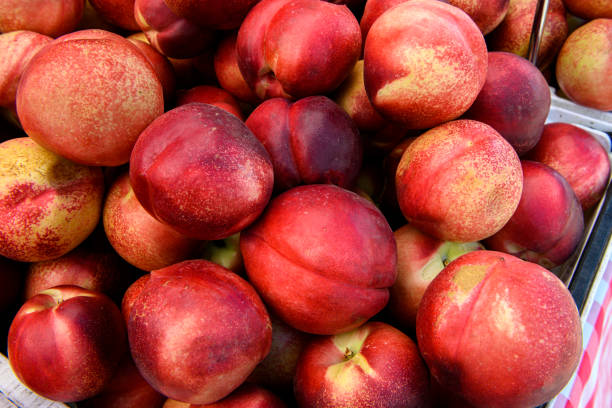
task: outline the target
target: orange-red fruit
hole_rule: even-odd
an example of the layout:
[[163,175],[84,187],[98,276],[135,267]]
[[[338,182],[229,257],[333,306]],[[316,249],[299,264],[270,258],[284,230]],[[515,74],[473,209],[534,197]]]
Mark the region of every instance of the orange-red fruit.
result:
[[42,292],[29,300],[23,305],[13,320],[8,334],[8,356],[11,367],[19,379],[27,386],[38,394],[50,399],[67,402],[79,401],[96,395],[109,383],[127,347],[125,327],[119,309],[106,295],[74,286],[56,286]]
[[163,112],[162,86],[154,70],[143,54],[127,40],[117,35],[99,30],[88,30],[69,34],[46,47],[33,58],[22,76],[17,95],[17,112],[25,132],[34,140],[50,150],[78,163],[97,166],[116,166],[127,162],[134,144],[139,134],[149,123]]
[[195,250],[200,246],[200,241],[188,238],[176,231],[171,227],[158,221],[144,209],[136,197],[129,181],[129,175],[125,173],[116,180],[109,189],[104,204],[102,218],[105,233],[114,250],[125,260],[132,265],[142,270],[149,271],[162,268],[184,260],[195,254]]
[[15,31],[0,35],[0,106],[6,108],[15,109],[16,94],[19,81],[25,68],[32,58],[39,50],[47,44],[52,41],[52,38],[32,31]]
[[587,20],[590,20],[598,18],[612,18],[612,3],[608,0],[562,0],[570,13]]
[[416,129],[429,128],[458,117],[466,111],[476,98],[485,81],[487,68],[487,50],[483,35],[473,21],[460,9],[438,1],[412,0],[393,7],[381,15],[371,27],[366,39],[364,51],[364,79],[366,91],[375,109],[388,119]]
[[83,0],[4,0],[0,2],[0,32],[6,32],[20,30],[27,30],[54,37],[73,31],[77,26],[83,14],[85,1]]
[[[508,11],[503,21],[487,37],[487,43],[490,51],[504,51],[513,53],[527,59],[529,41],[538,0],[510,0]],[[537,66],[542,69],[546,68],[554,59],[567,36],[569,29],[566,17],[566,11],[562,0],[551,0],[549,6],[543,33],[537,58]]]
[[465,11],[474,21],[485,35],[489,33],[500,24],[506,15],[509,5],[510,0],[449,0],[449,3]]
[[273,311],[285,322],[299,330],[315,334],[337,334],[357,327],[382,310],[389,298],[388,287],[392,285],[396,276],[396,249],[391,229],[381,212],[370,202],[354,193],[336,186],[318,184],[295,187],[274,198],[264,213],[255,224],[241,233],[240,246],[249,279]]
[[457,120],[435,127],[417,138],[404,151],[396,172],[396,190],[401,211],[409,222],[423,231],[442,240],[466,242],[478,241],[492,235],[504,226],[518,206],[522,189],[522,173],[519,158],[510,144],[490,126],[480,122],[469,120]]
[[202,103],[189,103],[167,112],[152,123],[140,136],[134,148],[130,164],[130,181],[137,198],[144,208],[158,220],[171,226],[179,232],[191,238],[205,240],[222,239],[240,231],[254,221],[263,210],[271,196],[274,180],[272,164],[264,147],[240,119],[218,107]]
[[150,277],[136,294],[132,304],[127,326],[132,357],[141,374],[153,388],[170,398],[193,404],[209,404],[224,398],[245,381],[248,376],[269,351],[271,342],[271,324],[264,305],[251,285],[234,273],[220,266],[204,260],[194,260],[183,262],[151,272]]
[[561,174],[571,186],[585,211],[594,206],[603,195],[610,176],[610,159],[606,150],[593,136],[586,131],[574,125],[567,123],[551,123],[545,125],[539,142],[528,154],[525,158],[546,164]]
[[567,96],[576,103],[604,111],[612,110],[612,18],[593,20],[575,30],[567,39],[563,45],[558,55],[556,65],[556,77],[560,87]]
[[460,257],[447,266],[432,282],[425,293],[417,317],[417,338],[420,350],[433,376],[442,386],[458,394],[476,407],[499,408],[535,407],[546,402],[560,392],[572,375],[581,357],[582,340],[580,316],[570,292],[554,274],[540,266],[500,252],[488,251],[474,251]]

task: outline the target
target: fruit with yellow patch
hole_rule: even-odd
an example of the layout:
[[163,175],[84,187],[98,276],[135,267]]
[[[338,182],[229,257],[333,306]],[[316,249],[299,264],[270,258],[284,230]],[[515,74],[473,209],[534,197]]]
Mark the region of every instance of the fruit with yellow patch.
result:
[[461,255],[468,252],[484,248],[479,242],[470,242],[464,243],[439,240],[420,231],[410,224],[406,224],[394,232],[398,253],[398,276],[390,291],[390,297],[388,308],[400,328],[408,330],[413,330],[415,326],[418,307],[425,290],[430,283],[444,267]]
[[416,345],[409,337],[388,324],[379,322],[370,322],[354,330],[336,335],[313,340],[301,354],[296,374],[294,386],[296,398],[300,407],[330,408],[334,407],[371,408],[407,408],[428,406],[429,397],[429,380],[427,370]]
[[560,87],[567,96],[578,104],[605,111],[612,110],[612,18],[603,18],[591,21],[575,30],[566,40],[558,55],[556,66],[556,77]]
[[451,262],[432,282],[425,293],[418,311],[416,331],[419,347],[432,375],[441,387],[457,394],[471,404],[478,407],[533,407],[544,403],[559,393],[569,380],[579,362],[582,349],[582,340],[580,316],[570,292],[554,274],[540,266],[500,252],[482,250],[468,253]]
[[414,129],[426,129],[456,118],[463,114],[475,100],[485,81],[487,66],[487,50],[484,38],[476,24],[459,8],[437,1],[412,0],[393,7],[382,14],[372,25],[367,35],[364,50],[364,81],[366,91],[374,108],[385,118]]
[[402,212],[408,221],[424,232],[445,241],[469,242],[482,240],[500,230],[513,214],[519,202],[522,189],[522,173],[518,156],[510,144],[493,128],[481,122],[469,120],[456,120],[436,127],[418,137],[404,151],[397,169],[395,182],[398,201]]

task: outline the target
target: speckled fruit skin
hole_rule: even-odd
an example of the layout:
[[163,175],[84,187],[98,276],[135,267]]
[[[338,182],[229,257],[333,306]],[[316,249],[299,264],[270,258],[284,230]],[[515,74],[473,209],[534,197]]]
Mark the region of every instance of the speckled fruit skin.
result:
[[2,34],[0,36],[0,106],[14,111],[18,84],[23,72],[33,56],[42,48],[53,40],[51,37],[34,32],[21,30]]
[[84,0],[3,0],[0,4],[0,32],[6,32],[20,30],[27,30],[54,37],[73,31],[77,26],[83,14],[84,8]]
[[475,119],[491,126],[501,134],[515,149],[520,157],[535,146],[539,140],[550,109],[551,101],[549,86],[541,71],[527,60],[514,54],[505,52],[489,52],[488,57],[488,67],[486,81],[478,96],[463,118]]
[[355,17],[347,7],[316,0],[263,0],[254,7],[239,29],[236,46],[239,67],[245,80],[260,98],[265,99],[277,97],[300,98],[313,95],[326,94],[336,89],[348,75],[360,56],[362,44],[359,25]]
[[556,77],[560,87],[567,96],[578,104],[605,111],[612,110],[612,18],[593,20],[578,28],[567,38],[558,55],[556,66]]
[[259,0],[231,0],[223,2],[219,2],[215,0],[164,0],[168,7],[176,14],[190,20],[203,27],[221,30],[225,30],[238,28],[249,11]]
[[61,285],[74,285],[90,290],[104,293],[108,295],[114,294],[121,283],[121,265],[119,256],[111,251],[104,252],[81,247],[74,250],[56,259],[29,264],[27,272],[24,290],[24,298],[29,299],[44,290]]
[[552,273],[536,264],[526,262],[507,254],[491,251],[475,251],[464,255],[452,262],[435,278],[426,291],[417,315],[417,339],[420,350],[432,374],[442,386],[459,394],[475,407],[502,408],[534,407],[548,401],[562,389],[570,378],[580,359],[582,344],[580,316],[570,293],[561,281]]
[[603,195],[610,176],[610,159],[604,147],[588,132],[576,126],[566,123],[550,123],[545,125],[539,143],[526,155],[527,159],[543,163],[549,166],[558,172],[567,180],[579,200],[584,211],[593,207]]
[[612,3],[607,0],[563,0],[564,4],[570,13],[587,20],[591,20],[599,18],[605,18],[612,19]]
[[522,164],[524,178],[522,195],[517,209],[508,222],[501,230],[485,241],[485,246],[490,249],[506,252],[532,262],[536,262],[547,268],[551,268],[560,264],[569,258],[581,240],[584,230],[584,221],[582,209],[578,200],[570,185],[558,172],[543,164],[523,159]]
[[[360,20],[360,26],[362,34],[362,38],[364,45],[368,32],[375,20],[387,10],[396,5],[411,0],[368,0],[365,4],[362,16]],[[438,0],[448,4],[449,0]]]
[[254,225],[241,233],[240,246],[249,279],[272,310],[284,321],[296,329],[315,334],[336,334],[358,327],[382,309],[388,301],[388,288],[394,282],[396,275],[396,249],[391,229],[381,212],[370,202],[354,193],[333,185],[308,185],[296,187],[285,192],[273,199],[264,213]]
[[119,309],[106,295],[74,286],[58,286],[42,292],[29,300],[23,305],[12,321],[8,336],[8,356],[11,367],[19,379],[35,392],[49,399],[66,402],[72,402],[91,397],[100,392],[111,379],[127,347],[125,327]]
[[375,132],[380,130],[386,126],[388,122],[374,109],[366,93],[363,77],[364,67],[363,60],[359,60],[355,65],[347,78],[334,94],[334,101],[348,113],[361,132]]
[[95,166],[116,166],[128,162],[132,148],[141,131],[154,119],[163,113],[163,93],[161,84],[151,65],[140,51],[127,40],[117,35],[101,30],[85,30],[62,37],[46,47],[33,58],[23,74],[17,93],[17,113],[25,132],[38,143],[50,150],[78,163]]
[[161,53],[171,58],[189,58],[197,56],[212,46],[215,38],[214,31],[203,28],[192,22],[175,14],[169,9],[164,0],[136,0],[134,7],[136,19],[140,30],[144,32],[152,46]]
[[151,273],[146,273],[140,277],[135,281],[131,284],[125,292],[121,302],[121,313],[127,326],[129,319],[132,308],[136,300],[145,286],[151,278]]
[[[510,52],[525,58],[527,57],[529,40],[538,0],[510,0],[508,11],[503,21],[486,37],[490,51],[501,51]],[[537,66],[541,69],[548,67],[554,59],[568,34],[569,28],[566,17],[566,11],[562,0],[550,0],[549,8],[537,58]]]
[[456,118],[463,114],[475,100],[485,81],[487,66],[487,50],[483,35],[473,21],[460,9],[438,1],[413,0],[394,7],[381,15],[370,28],[364,47],[364,79],[366,91],[375,109],[386,118],[414,129],[425,129]]
[[126,353],[119,365],[112,379],[104,388],[100,393],[89,399],[79,402],[78,406],[82,408],[162,408],[166,397],[154,390],[142,377],[138,371],[129,353]]
[[471,17],[480,29],[484,35],[488,34],[500,24],[506,15],[509,7],[510,0],[449,0],[449,3],[461,9]]
[[164,403],[163,408],[285,408],[287,407],[283,401],[271,392],[263,388],[250,384],[243,384],[231,394],[225,398],[213,404],[201,405],[190,404],[169,399]]
[[326,96],[311,96],[292,102],[283,98],[274,98],[261,103],[251,114],[245,123],[267,150],[274,166],[275,190],[280,192],[301,184],[317,184],[332,183],[344,188],[352,188],[361,167],[363,151],[358,129],[347,113]]
[[138,31],[139,27],[135,19],[134,12],[134,6],[135,0],[88,0],[91,5],[103,19],[118,27],[131,31]]
[[82,166],[69,161],[41,147],[29,138],[24,137],[9,140],[0,144],[0,254],[14,260],[33,262],[54,259],[72,250],[86,238],[94,229],[100,217],[103,192],[104,188],[102,171],[98,168]]
[[162,223],[149,214],[142,206],[136,197],[129,181],[129,175],[125,173],[117,179],[109,189],[105,199],[102,216],[103,226],[107,237],[114,250],[125,260],[132,265],[142,270],[149,271],[162,268],[187,259],[194,254],[196,249],[201,245],[200,241],[188,238],[176,231],[171,227]]
[[271,196],[274,182],[273,170],[268,153],[243,122],[231,114],[217,107],[201,103],[192,103],[170,110],[154,121],[140,136],[134,148],[130,164],[130,178],[132,187],[139,201],[146,210],[160,221],[172,226],[175,230],[193,239],[209,240],[225,238],[243,229],[255,220],[263,210]]
[[224,89],[208,85],[201,85],[185,90],[181,90],[178,92],[176,105],[179,106],[195,102],[207,103],[218,107],[225,110],[240,119],[244,121],[244,116],[237,100],[228,92]]
[[166,56],[162,54],[150,45],[144,33],[140,32],[126,38],[139,49],[152,66],[162,86],[163,92],[163,98],[165,106],[173,106],[177,80],[175,71],[172,65]]
[[210,404],[228,395],[242,383],[269,351],[271,342],[271,326],[269,317],[263,304],[254,289],[243,279],[226,269],[203,259],[183,262],[152,272],[135,299],[129,314],[128,333],[131,352],[135,363],[144,379],[158,391],[170,398],[193,404]]
[[303,408],[315,407],[320,408],[349,407],[354,408],[412,408],[429,406],[429,374],[416,345],[407,335],[387,324],[380,322],[369,322],[353,331],[313,340],[301,354],[296,374],[294,390],[299,406]]
[[408,221],[425,233],[446,241],[473,242],[482,240],[500,230],[513,214],[519,202],[522,189],[522,173],[519,158],[510,144],[490,126],[480,122],[469,120],[458,120],[443,124],[428,131],[412,142],[403,153],[397,169],[395,183],[400,209]]

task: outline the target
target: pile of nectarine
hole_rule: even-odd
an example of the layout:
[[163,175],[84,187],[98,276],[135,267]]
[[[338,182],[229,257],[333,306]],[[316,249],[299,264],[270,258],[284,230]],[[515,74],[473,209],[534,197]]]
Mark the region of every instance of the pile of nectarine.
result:
[[0,0],[0,287],[6,349],[12,370],[24,385],[44,397],[85,407],[127,408],[266,407],[534,407],[556,396],[574,374],[582,353],[581,317],[568,289],[555,273],[576,251],[593,208],[605,193],[610,177],[610,154],[587,131],[568,123],[545,124],[551,105],[549,86],[557,87],[575,102],[599,110],[612,110],[612,7],[601,1],[551,0],[537,67],[525,58],[537,0],[228,0]]

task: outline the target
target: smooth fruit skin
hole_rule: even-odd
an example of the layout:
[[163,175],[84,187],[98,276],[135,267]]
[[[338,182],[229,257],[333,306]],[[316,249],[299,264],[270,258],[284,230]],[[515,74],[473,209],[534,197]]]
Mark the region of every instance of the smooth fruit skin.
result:
[[361,132],[375,132],[380,130],[386,126],[387,122],[373,107],[366,93],[363,77],[364,68],[363,64],[363,60],[359,60],[355,65],[347,78],[334,94],[334,101],[348,113]]
[[592,20],[580,27],[570,34],[559,52],[555,69],[557,80],[561,89],[570,99],[579,104],[604,111],[612,110],[612,18]]
[[0,254],[15,260],[27,262],[35,262],[53,259],[65,254],[75,248],[89,236],[94,229],[100,217],[104,183],[101,168],[89,167],[74,163],[41,147],[27,136],[8,140],[0,144]]
[[129,353],[126,353],[112,379],[104,389],[97,395],[89,399],[79,402],[78,407],[83,408],[162,408],[166,397],[154,390],[142,377],[138,371]]
[[275,170],[275,191],[280,192],[301,184],[320,184],[331,183],[347,189],[354,185],[362,162],[363,150],[359,132],[354,122],[340,107],[326,96],[311,96],[292,102],[283,98],[273,98],[263,102],[252,112],[245,123],[266,149],[270,155]]
[[506,225],[498,232],[485,241],[485,246],[490,249],[506,252],[525,260],[538,263],[546,268],[550,268],[559,265],[569,258],[577,247],[584,233],[584,219],[582,209],[578,200],[570,185],[558,172],[543,164],[523,159],[522,166],[524,178],[522,195],[518,207]]
[[100,30],[85,30],[69,34],[48,45],[31,60],[22,76],[17,93],[17,114],[26,133],[33,139],[48,149],[78,163],[94,166],[116,166],[126,163],[138,136],[151,121],[163,113],[164,106],[162,86],[152,66],[138,49],[123,37]]
[[42,292],[27,301],[21,308],[11,323],[8,336],[8,356],[12,369],[20,380],[35,392],[49,399],[66,402],[73,402],[94,396],[102,390],[111,379],[127,346],[124,322],[116,305],[105,295],[74,286],[58,286]]
[[347,7],[316,0],[263,0],[252,9],[238,31],[236,46],[239,67],[247,83],[261,99],[266,99],[274,97],[301,98],[308,96],[327,94],[337,88],[348,75],[359,58],[362,46],[359,25],[355,17]]
[[130,31],[138,31],[139,27],[134,16],[134,6],[135,0],[88,0],[91,5],[103,19],[114,25]]
[[243,229],[254,221],[261,213],[271,197],[273,186],[273,168],[266,150],[241,120],[220,108],[202,103],[190,103],[167,112],[152,123],[140,136],[133,150],[130,165],[130,181],[137,198],[144,208],[158,220],[171,226],[180,233],[194,239],[209,240],[225,238]]
[[610,159],[605,149],[593,136],[583,129],[568,123],[548,123],[544,128],[539,143],[526,155],[527,159],[543,163],[549,166],[561,174],[568,182],[574,191],[581,204],[583,211],[586,211],[594,206],[603,195],[610,176]]
[[213,0],[164,0],[164,3],[176,14],[190,20],[203,27],[219,30],[226,30],[238,28],[248,12],[260,0],[231,0],[224,2],[220,2]]
[[457,393],[474,406],[491,408],[534,407],[546,402],[559,393],[571,377],[580,360],[582,349],[582,338],[580,316],[571,294],[560,280],[548,270],[537,265],[500,252],[488,251],[474,251],[460,257],[447,266],[432,282],[425,293],[417,317],[417,339],[420,350],[433,376],[445,388]]
[[476,242],[461,243],[439,240],[420,231],[411,224],[407,224],[393,232],[398,251],[398,260],[397,265],[398,275],[396,281],[390,290],[390,299],[387,307],[400,329],[415,330],[417,311],[424,293],[431,282],[443,268],[459,256],[471,251],[485,248],[480,243]]
[[230,93],[223,89],[214,86],[204,85],[200,85],[186,90],[180,90],[177,95],[177,100],[176,105],[179,106],[194,102],[207,103],[218,107],[225,110],[240,119],[244,121],[244,116],[238,102]]
[[247,380],[247,381],[278,392],[285,392],[291,390],[299,357],[304,348],[312,338],[313,336],[295,329],[273,315],[271,315],[272,331],[272,341],[270,351],[263,361],[259,363]]
[[269,352],[271,341],[271,326],[269,317],[264,305],[251,285],[234,273],[220,266],[204,260],[194,260],[183,262],[151,272],[148,279],[136,294],[129,312],[127,327],[131,354],[141,374],[154,389],[170,398],[193,404],[209,404],[224,398],[245,381],[254,368]]
[[359,408],[411,408],[429,406],[429,374],[416,345],[408,336],[388,324],[380,322],[370,322],[350,332],[315,339],[306,346],[299,359],[294,385],[295,394],[299,407],[336,408],[344,407]]
[[463,117],[489,124],[503,136],[515,149],[518,155],[522,156],[536,145],[539,140],[550,109],[551,101],[549,86],[540,70],[527,60],[514,54],[505,52],[488,52],[488,67],[486,81],[476,100]]
[[215,403],[203,405],[190,404],[170,399],[167,400],[162,408],[287,408],[286,404],[278,397],[269,391],[265,389],[252,384],[243,384],[228,396],[221,400]]
[[220,86],[239,100],[254,105],[258,105],[260,100],[253,90],[249,86],[246,82],[242,73],[238,65],[236,46],[237,32],[231,32],[222,39],[217,46],[214,56],[214,68],[216,76]]
[[413,129],[426,129],[461,116],[475,100],[485,81],[487,66],[487,50],[484,37],[474,22],[460,9],[438,1],[412,0],[398,5],[386,11],[373,23],[366,38],[364,50],[364,81],[366,91],[374,107],[383,117]]
[[27,272],[24,290],[24,298],[28,299],[45,290],[59,285],[74,285],[90,290],[104,293],[110,296],[114,295],[121,284],[122,267],[119,256],[111,250],[106,251],[102,250],[90,249],[84,246],[80,246],[74,250],[56,259],[29,264]]
[[189,58],[197,56],[213,46],[215,36],[213,31],[203,28],[192,22],[175,14],[169,9],[164,0],[136,0],[133,7],[139,30],[143,31],[151,44],[156,50],[166,56],[174,58]]
[[285,322],[299,330],[315,334],[335,334],[349,330],[362,324],[382,309],[388,301],[388,288],[396,279],[396,250],[391,229],[381,212],[370,202],[354,193],[333,185],[307,185],[292,188],[273,199],[260,219],[251,227],[241,233],[240,246],[248,277],[272,311]]
[[171,227],[157,220],[144,209],[136,197],[130,183],[128,173],[124,173],[109,187],[105,200],[102,215],[104,230],[109,242],[117,253],[126,261],[132,265],[144,271],[149,271],[162,268],[187,259],[195,255],[196,249],[201,245],[200,241],[188,238],[176,231]]
[[510,218],[518,206],[522,189],[522,172],[519,158],[510,144],[490,126],[480,122],[469,120],[457,120],[435,127],[415,139],[404,151],[397,169],[395,183],[400,209],[408,221],[424,232],[445,241],[469,242],[482,240],[500,230]]

